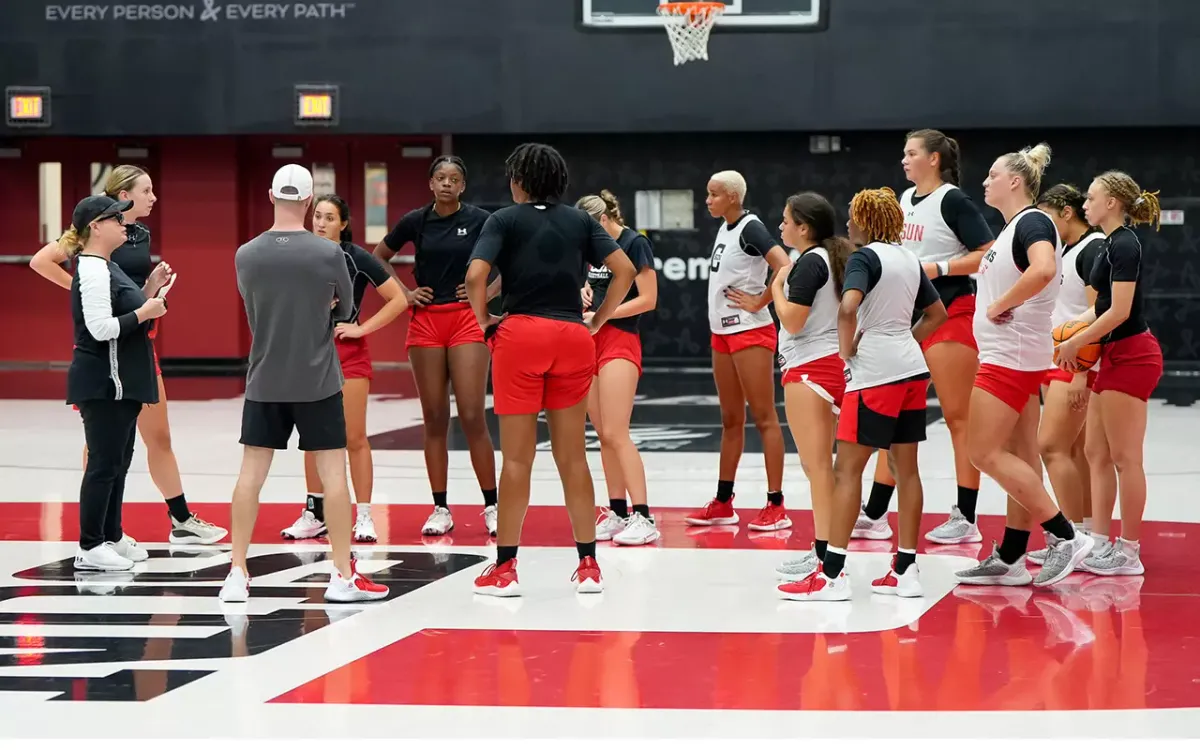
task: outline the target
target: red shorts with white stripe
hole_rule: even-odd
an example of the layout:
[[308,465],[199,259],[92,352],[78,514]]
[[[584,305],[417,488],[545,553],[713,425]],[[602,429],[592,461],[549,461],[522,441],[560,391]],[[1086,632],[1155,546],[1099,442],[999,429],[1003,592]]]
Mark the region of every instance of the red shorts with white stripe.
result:
[[752,347],[762,347],[774,352],[777,346],[777,329],[773,323],[758,328],[730,334],[720,334],[712,333],[711,338],[711,346],[714,353],[733,354]]
[[978,351],[978,346],[973,333],[973,322],[976,306],[976,294],[961,296],[953,300],[947,308],[948,319],[921,343],[922,352],[928,351],[934,345],[947,341],[952,341],[969,347],[973,350]]
[[783,370],[782,382],[784,386],[794,383],[804,383],[824,399],[832,404],[836,413],[843,402],[846,390],[845,362],[835,353]]

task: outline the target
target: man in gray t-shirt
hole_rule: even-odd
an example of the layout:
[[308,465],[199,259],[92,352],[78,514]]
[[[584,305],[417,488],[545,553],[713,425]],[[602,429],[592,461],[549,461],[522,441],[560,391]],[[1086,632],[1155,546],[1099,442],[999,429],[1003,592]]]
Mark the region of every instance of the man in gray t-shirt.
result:
[[317,472],[325,489],[325,517],[335,568],[324,596],[330,601],[353,602],[387,598],[388,589],[357,574],[350,553],[350,498],[346,475],[346,431],[342,400],[343,375],[333,339],[335,321],[350,318],[353,305],[353,287],[340,246],[305,230],[304,222],[313,202],[313,180],[310,171],[292,163],[277,170],[270,192],[275,221],[271,229],[239,248],[235,257],[238,286],[244,301],[252,338],[240,440],[244,447],[242,467],[232,498],[232,565],[219,596],[225,602],[246,602],[250,593],[246,557],[257,514],[259,496],[276,450],[286,450],[293,430],[299,431],[299,450],[315,454]]

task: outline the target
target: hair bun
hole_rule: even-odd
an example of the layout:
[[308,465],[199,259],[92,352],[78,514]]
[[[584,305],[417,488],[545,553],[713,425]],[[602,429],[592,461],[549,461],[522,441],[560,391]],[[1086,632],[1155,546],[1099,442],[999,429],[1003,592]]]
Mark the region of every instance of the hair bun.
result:
[[1043,173],[1051,161],[1052,151],[1048,144],[1043,142],[1031,147],[1027,147],[1021,150],[1021,154],[1023,155],[1035,172],[1039,176]]

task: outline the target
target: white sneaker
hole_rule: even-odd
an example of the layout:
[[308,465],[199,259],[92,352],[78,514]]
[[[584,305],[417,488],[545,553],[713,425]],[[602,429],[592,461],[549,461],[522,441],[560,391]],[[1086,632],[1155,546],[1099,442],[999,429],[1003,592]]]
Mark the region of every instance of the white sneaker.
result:
[[249,579],[245,571],[237,567],[232,567],[225,580],[219,593],[219,598],[221,602],[237,603],[246,602],[249,597]]
[[380,600],[386,598],[389,592],[389,587],[374,582],[359,574],[356,569],[356,564],[352,559],[351,564],[351,576],[347,578],[343,577],[340,572],[335,570],[331,577],[325,593],[325,600],[332,602],[344,603]]
[[317,519],[313,512],[306,509],[298,520],[289,527],[281,531],[281,535],[284,539],[293,540],[310,539],[325,535],[327,531],[325,523]]
[[612,537],[612,541],[618,545],[637,546],[650,544],[658,540],[661,534],[653,520],[639,513],[632,513],[626,521],[625,528]]
[[893,533],[886,515],[877,520],[870,519],[865,512],[865,508],[860,508],[860,512],[851,534],[851,539],[882,540],[887,540],[891,538]]
[[977,543],[982,541],[982,536],[979,531],[976,523],[968,521],[955,504],[951,509],[948,520],[926,534],[925,539],[931,542],[948,545]]
[[353,541],[360,543],[372,543],[377,542],[378,538],[371,514],[369,505],[358,505],[357,515],[355,524],[353,528]]
[[225,529],[207,522],[194,514],[185,521],[180,522],[171,517],[172,530],[169,535],[169,540],[171,544],[191,545],[189,544],[208,545],[215,544],[224,538],[229,532]]
[[144,561],[148,559],[149,555],[147,551],[139,546],[136,540],[126,534],[121,540],[113,544],[114,551],[121,556],[135,563]]
[[445,535],[454,528],[454,523],[451,512],[447,507],[435,506],[434,510],[428,518],[421,530],[422,535],[438,536]]
[[485,527],[491,537],[496,537],[497,533],[497,514],[498,512],[497,505],[487,505],[483,510],[482,515],[484,519]]
[[821,562],[814,549],[810,548],[797,558],[786,560],[776,567],[777,578],[782,581],[794,582],[803,581],[811,575],[816,572]]
[[117,552],[113,543],[107,542],[88,550],[78,547],[74,562],[75,570],[124,571],[132,569],[134,564],[132,560],[122,556]]
[[903,575],[895,574],[895,561],[893,565],[884,576],[872,582],[872,592],[879,595],[894,596],[905,598],[916,598],[924,596],[916,563],[910,564]]
[[602,508],[600,516],[596,526],[595,536],[597,541],[610,541],[618,534],[625,529],[628,522],[628,518],[623,518],[614,511],[609,508]]

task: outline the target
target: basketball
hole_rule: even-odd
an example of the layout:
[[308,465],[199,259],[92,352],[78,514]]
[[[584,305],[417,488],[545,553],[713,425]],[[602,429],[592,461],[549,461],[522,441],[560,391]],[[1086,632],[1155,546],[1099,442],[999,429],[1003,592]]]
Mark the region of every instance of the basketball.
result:
[[[1087,328],[1089,324],[1081,321],[1067,321],[1053,329],[1052,336],[1055,346],[1054,363],[1058,365],[1058,346]],[[1083,370],[1091,369],[1099,360],[1101,355],[1101,347],[1099,343],[1092,343],[1081,347],[1077,355],[1077,361]]]

